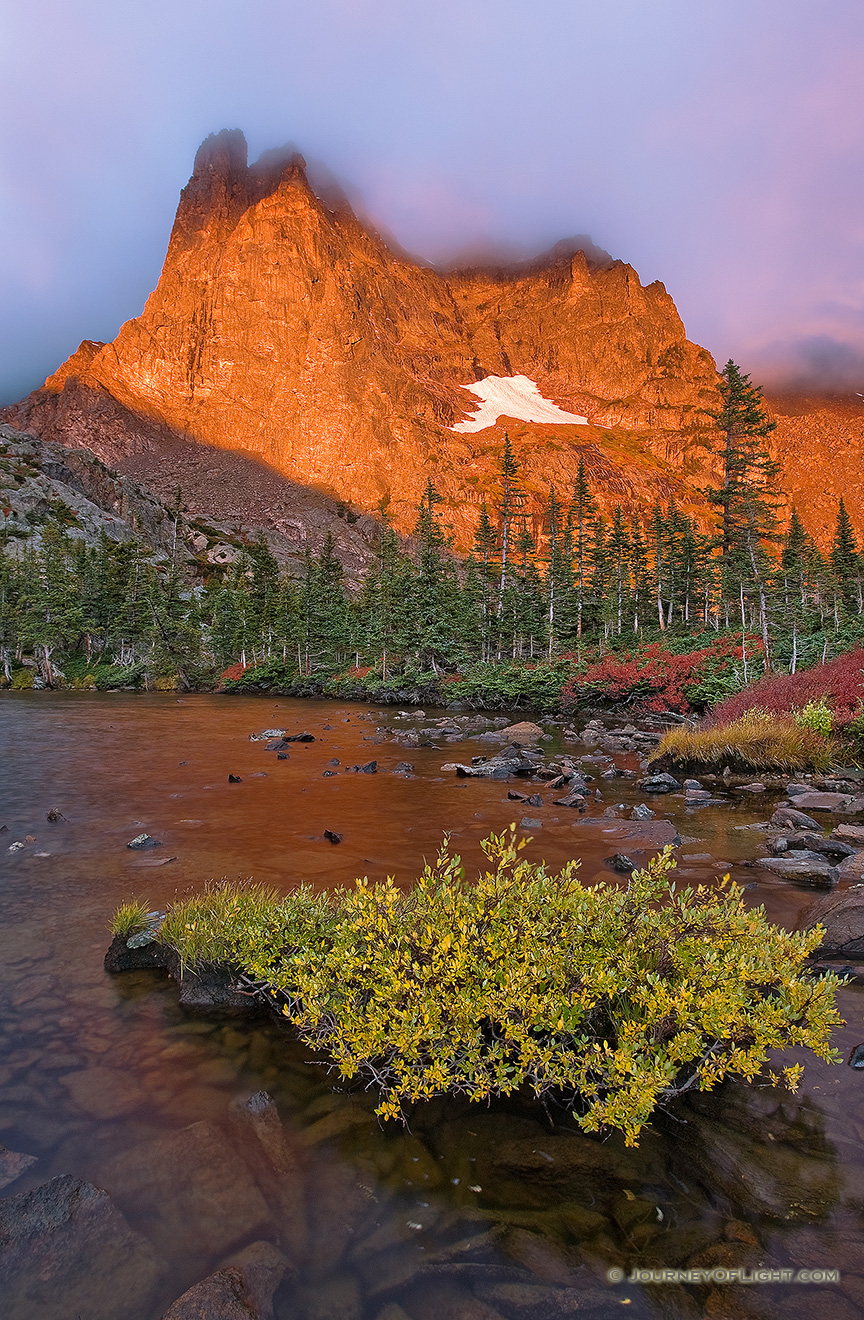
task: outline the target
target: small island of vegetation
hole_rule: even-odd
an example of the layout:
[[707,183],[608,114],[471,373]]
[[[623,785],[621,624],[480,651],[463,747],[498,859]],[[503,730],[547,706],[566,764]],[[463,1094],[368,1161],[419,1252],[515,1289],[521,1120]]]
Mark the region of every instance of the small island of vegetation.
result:
[[[769,923],[762,909],[746,909],[741,889],[725,880],[719,888],[675,887],[670,848],[623,884],[580,884],[575,861],[555,875],[521,855],[525,844],[511,831],[483,841],[489,868],[468,882],[460,859],[445,846],[409,890],[359,879],[353,888],[316,894],[304,887],[283,896],[260,886],[219,885],[177,901],[157,924],[143,903],[126,904],[116,912],[111,930],[119,947],[138,946],[148,966],[160,949],[178,976],[206,968],[226,969],[295,1028],[302,1042],[325,1056],[343,1079],[378,1090],[382,1119],[404,1118],[413,1104],[449,1093],[480,1103],[519,1092],[549,1105],[567,1103],[584,1132],[622,1131],[632,1145],[656,1108],[693,1089],[710,1090],[728,1076],[751,1081],[764,1072],[773,1051],[802,1046],[825,1060],[836,1060],[829,1036],[840,1020],[834,1005],[838,976],[813,977],[808,961],[823,930],[789,933]],[[797,1062],[781,1070],[793,1090],[803,1070]]]

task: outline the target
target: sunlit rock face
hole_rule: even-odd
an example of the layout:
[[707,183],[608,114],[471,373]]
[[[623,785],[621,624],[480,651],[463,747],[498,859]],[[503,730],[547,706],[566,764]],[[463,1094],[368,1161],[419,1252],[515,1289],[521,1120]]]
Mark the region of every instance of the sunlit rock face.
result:
[[688,341],[672,300],[660,282],[643,287],[631,266],[560,245],[544,258],[520,267],[439,272],[389,247],[342,203],[327,205],[310,188],[300,156],[270,153],[249,167],[242,133],[226,131],[205,140],[182,195],[161,277],[142,314],[124,325],[112,344],[85,343],[42,387],[5,415],[13,424],[66,444],[86,444],[107,461],[154,448],[177,436],[256,455],[296,482],[326,490],[364,510],[386,509],[397,529],[408,529],[428,474],[442,492],[458,545],[469,544],[482,499],[493,497],[505,429],[523,466],[523,484],[538,513],[551,483],[565,496],[582,458],[603,505],[641,506],[659,496],[699,510],[707,473],[694,434],[706,408],[716,407],[716,372],[708,352]]

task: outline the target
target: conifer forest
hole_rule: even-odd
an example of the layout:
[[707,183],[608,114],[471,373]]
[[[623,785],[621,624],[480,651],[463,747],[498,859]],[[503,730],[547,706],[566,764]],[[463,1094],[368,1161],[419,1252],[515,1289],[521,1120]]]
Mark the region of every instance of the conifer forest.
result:
[[414,536],[403,543],[384,521],[379,555],[357,590],[348,588],[331,534],[317,553],[306,553],[300,578],[282,571],[263,537],[249,542],[231,565],[197,574],[135,541],[115,542],[105,534],[91,547],[74,536],[74,518],[60,508],[43,520],[40,537],[23,540],[7,530],[0,562],[0,679],[15,687],[48,686],[207,688],[219,683],[302,693],[356,690],[381,700],[409,689],[482,703],[499,697],[550,706],[566,682],[610,656],[702,657],[685,693],[693,706],[703,706],[770,672],[793,673],[852,648],[864,634],[864,552],[841,499],[831,547],[819,548],[794,510],[781,520],[783,497],[765,440],[773,428],[758,387],[730,361],[722,372],[722,408],[708,419],[706,443],[716,455],[719,480],[703,493],[713,518],[705,526],[673,504],[601,513],[583,465],[572,490],[550,490],[540,525],[520,485],[520,465],[507,439],[500,465],[498,498],[483,505],[472,551],[464,560],[453,552],[439,493],[430,477],[420,502]]

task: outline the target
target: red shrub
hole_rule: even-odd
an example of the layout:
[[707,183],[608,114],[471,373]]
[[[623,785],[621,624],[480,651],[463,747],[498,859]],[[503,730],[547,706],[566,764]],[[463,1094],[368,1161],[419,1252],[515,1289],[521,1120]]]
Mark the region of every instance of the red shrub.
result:
[[684,690],[697,683],[707,668],[721,669],[733,658],[741,659],[741,643],[729,638],[718,638],[703,648],[677,655],[665,649],[658,643],[619,655],[607,654],[588,664],[584,672],[569,680],[562,690],[562,703],[565,709],[591,696],[602,696],[615,700],[641,698],[645,709],[656,711],[672,710],[685,711],[691,709]]
[[250,667],[241,662],[237,662],[223,671],[220,676],[220,686],[224,685],[226,681],[235,681],[240,679],[247,668]]
[[734,721],[748,710],[758,708],[778,715],[801,709],[811,700],[816,701],[823,697],[833,712],[836,725],[841,726],[849,722],[856,714],[864,693],[864,648],[859,647],[825,663],[791,674],[767,674],[740,692],[725,698],[713,709],[711,724]]

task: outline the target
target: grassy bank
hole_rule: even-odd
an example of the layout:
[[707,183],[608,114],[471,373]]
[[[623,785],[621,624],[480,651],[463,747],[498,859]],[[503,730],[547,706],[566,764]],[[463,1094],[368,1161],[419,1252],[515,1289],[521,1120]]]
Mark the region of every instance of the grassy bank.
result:
[[[448,1093],[480,1102],[519,1091],[542,1100],[564,1099],[585,1131],[621,1130],[632,1144],[656,1107],[691,1089],[711,1089],[728,1075],[752,1080],[764,1070],[770,1051],[796,1045],[830,1059],[836,977],[815,981],[806,974],[806,957],[818,944],[821,931],[789,934],[768,922],[762,910],[746,910],[738,887],[677,889],[672,882],[673,861],[668,850],[622,888],[613,884],[581,885],[575,861],[555,875],[525,860],[512,832],[483,842],[489,868],[469,884],[460,861],[444,848],[409,891],[361,880],[352,888],[324,895],[302,889],[283,897],[260,887],[219,886],[177,902],[168,912],[156,938],[175,951],[184,967],[222,965],[253,976],[307,1044],[326,1055],[343,1078],[378,1088],[382,1118],[399,1118],[412,1104]],[[115,918],[114,932],[129,937],[151,920],[143,906],[127,905]],[[797,1063],[784,1071],[794,1088],[801,1070]]]

